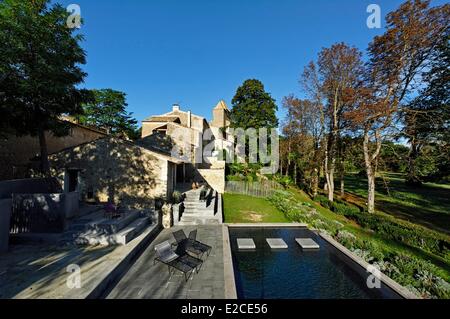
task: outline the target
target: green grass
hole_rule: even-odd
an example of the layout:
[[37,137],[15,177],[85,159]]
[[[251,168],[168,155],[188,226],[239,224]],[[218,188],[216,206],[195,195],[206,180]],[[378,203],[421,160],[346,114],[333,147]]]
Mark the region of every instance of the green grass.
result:
[[260,198],[243,195],[225,193],[223,196],[225,222],[228,223],[289,223],[290,221],[286,219],[283,213],[273,206],[270,202],[263,198]]
[[[382,177],[377,178],[376,189],[376,209],[391,215],[426,227],[443,233],[450,234],[450,185],[442,184],[427,183],[421,186],[410,186],[405,184],[402,174],[383,173]],[[348,175],[345,179],[345,184],[346,191],[359,197],[361,205],[367,197],[367,179],[354,174],[355,175]]]
[[402,252],[427,261],[431,263],[437,267],[439,275],[447,281],[450,281],[450,262],[444,258],[411,246],[386,238],[368,230],[364,229],[354,222],[341,215],[339,215],[323,207],[319,204],[315,202],[307,195],[302,191],[291,186],[290,192],[294,195],[295,199],[301,202],[308,202],[323,216],[328,219],[338,221],[344,225],[344,229],[354,234],[361,239],[368,239],[376,243],[382,247],[385,252]]

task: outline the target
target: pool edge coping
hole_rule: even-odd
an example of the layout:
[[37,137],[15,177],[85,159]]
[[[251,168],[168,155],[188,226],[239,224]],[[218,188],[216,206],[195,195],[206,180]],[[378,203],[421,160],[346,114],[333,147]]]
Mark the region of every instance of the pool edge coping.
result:
[[[317,232],[319,236],[330,244],[339,251],[349,258],[358,265],[363,268],[366,272],[370,264],[365,261],[361,257],[357,256],[348,249],[339,243],[326,233],[321,232]],[[380,271],[380,281],[400,296],[405,299],[423,299],[418,296],[409,291],[409,290],[392,279]]]
[[296,228],[300,227],[304,228],[308,228],[308,225],[303,223],[224,223],[225,226],[230,227],[247,227],[251,228],[266,227],[266,228],[273,227],[289,227]]
[[222,224],[223,244],[223,252],[224,274],[224,279],[225,299],[238,299],[237,294],[233,264],[231,249],[229,234],[228,225],[226,224]]
[[[225,283],[225,298],[237,299],[237,295],[231,253],[231,248],[228,229],[229,227],[244,228],[242,227],[256,228],[260,227],[262,228],[267,227],[297,227],[306,228],[316,233],[329,244],[349,258],[364,270],[367,272],[368,267],[370,264],[350,251],[327,234],[317,230],[309,228],[307,224],[303,223],[223,223],[224,259]],[[423,299],[410,291],[380,271],[380,281],[401,297],[405,299]],[[229,287],[231,282],[234,287]],[[227,251],[225,247],[228,247]]]

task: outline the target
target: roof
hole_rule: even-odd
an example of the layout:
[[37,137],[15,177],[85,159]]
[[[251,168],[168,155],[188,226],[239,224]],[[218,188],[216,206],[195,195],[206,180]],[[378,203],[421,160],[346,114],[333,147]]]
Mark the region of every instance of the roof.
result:
[[72,150],[78,147],[82,147],[91,144],[98,143],[99,141],[116,142],[127,144],[131,146],[137,147],[146,152],[160,159],[166,160],[173,163],[178,164],[184,163],[183,159],[176,158],[167,154],[162,153],[152,149],[147,148],[130,141],[114,137],[109,136],[97,139],[89,142],[74,146],[66,148],[60,151],[49,154],[50,156]]
[[169,116],[152,116],[144,120],[144,122],[175,122],[180,120],[178,116],[173,116],[167,115]]
[[225,101],[221,100],[220,100],[214,109],[221,109],[229,111],[229,109],[226,104]]

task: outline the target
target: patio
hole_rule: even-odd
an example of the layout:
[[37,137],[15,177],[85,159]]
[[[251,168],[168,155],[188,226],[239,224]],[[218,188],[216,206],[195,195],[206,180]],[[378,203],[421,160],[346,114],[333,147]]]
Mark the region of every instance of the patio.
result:
[[[218,225],[206,225],[198,226],[174,227],[170,229],[163,230],[145,251],[141,255],[107,296],[108,299],[181,299],[221,299],[225,298],[224,264],[223,251],[223,241],[222,226]],[[171,233],[182,228],[187,235],[193,229],[198,229],[197,239],[213,247],[210,256],[206,258],[199,272],[192,275],[187,282],[182,272],[174,271],[170,277],[166,264],[158,263],[153,266],[153,261],[155,257],[154,246],[168,239],[171,243],[175,241]]]

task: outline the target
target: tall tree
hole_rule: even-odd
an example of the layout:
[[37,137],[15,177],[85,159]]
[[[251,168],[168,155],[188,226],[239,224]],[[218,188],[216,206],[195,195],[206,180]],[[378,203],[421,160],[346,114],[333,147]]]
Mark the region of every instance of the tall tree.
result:
[[429,1],[415,0],[410,0],[401,5],[397,10],[388,14],[386,19],[387,29],[383,35],[375,37],[369,47],[369,54],[370,60],[367,66],[367,85],[359,91],[359,106],[351,116],[362,129],[363,133],[363,149],[368,181],[368,197],[367,208],[370,213],[375,211],[375,182],[382,142],[388,129],[392,127],[393,121],[397,115],[402,102],[416,89],[420,81],[421,70],[428,66],[431,54],[441,38],[448,24],[448,5],[430,8]]
[[[429,168],[423,167],[423,158],[426,152],[425,148],[429,147],[436,150],[436,156],[433,156],[435,166],[443,168],[443,175],[448,174],[449,159],[450,137],[449,126],[450,128],[450,47],[449,43],[450,27],[446,31],[447,36],[442,37],[442,41],[437,47],[432,56],[431,68],[424,73],[423,78],[425,85],[418,96],[404,109],[403,114],[405,126],[403,131],[404,135],[409,141],[410,149],[407,159],[408,164],[407,175],[407,183],[416,185],[422,183],[425,178],[429,177]],[[441,175],[438,171],[432,175]]]
[[[358,49],[349,46],[344,43],[337,43],[328,48],[324,48],[319,54],[318,60],[317,64],[312,62],[305,68],[300,81],[301,85],[311,101],[314,101],[316,107],[322,108],[323,117],[322,122],[326,130],[327,140],[323,146],[325,154],[324,161],[324,170],[329,201],[333,201],[335,188],[334,184],[336,165],[337,160],[342,158],[343,152],[339,152],[340,140],[341,134],[346,125],[345,114],[353,109],[354,101],[354,92],[359,87],[362,80],[363,70],[363,64],[361,58],[362,54]],[[343,182],[343,166],[340,162],[341,174],[342,184]]]
[[264,128],[274,128],[278,126],[278,120],[276,116],[277,106],[274,100],[269,93],[266,92],[264,86],[261,81],[254,79],[247,80],[238,88],[236,93],[232,100],[231,121],[231,126],[235,128],[244,128],[242,129],[253,128],[257,129]]
[[137,125],[137,120],[132,115],[133,113],[128,112],[126,109],[128,105],[126,102],[126,94],[122,92],[110,89],[103,89],[99,90],[92,90],[93,100],[83,105],[83,114],[77,117],[78,121],[82,124],[93,126],[104,130],[109,134],[118,136],[125,136],[131,139],[136,139]]
[[284,98],[283,105],[287,109],[288,117],[282,132],[289,130],[295,133],[288,136],[295,151],[294,176],[298,176],[298,165],[302,168],[302,177],[313,197],[318,194],[318,187],[320,166],[322,161],[323,155],[322,147],[324,135],[323,110],[321,106],[309,100],[302,100],[292,95]]
[[[319,73],[322,79],[322,87],[323,95],[326,100],[326,112],[329,127],[326,148],[325,165],[324,169],[328,188],[328,199],[333,202],[335,188],[334,183],[336,164],[337,159],[342,157],[343,153],[339,151],[341,132],[344,128],[344,117],[347,112],[352,109],[354,101],[353,98],[353,92],[360,85],[363,73],[363,64],[361,59],[362,53],[357,49],[349,46],[344,43],[338,43],[329,48],[325,48],[320,52],[318,61],[319,69]],[[343,171],[341,172],[341,183],[343,183]],[[341,162],[339,168],[343,170],[343,166]]]
[[6,125],[13,128],[18,135],[30,134],[39,138],[41,161],[41,168],[46,175],[50,174],[45,132],[49,131],[59,134],[67,132],[59,120],[61,115],[79,113],[81,109],[81,103],[89,97],[88,91],[78,89],[76,85],[82,83],[86,75],[79,66],[85,63],[85,53],[79,44],[83,36],[74,34],[75,30],[67,27],[66,22],[68,14],[64,8],[57,4],[51,6],[49,0],[5,0],[0,2],[0,91],[2,95],[0,99],[0,112],[9,114]]

